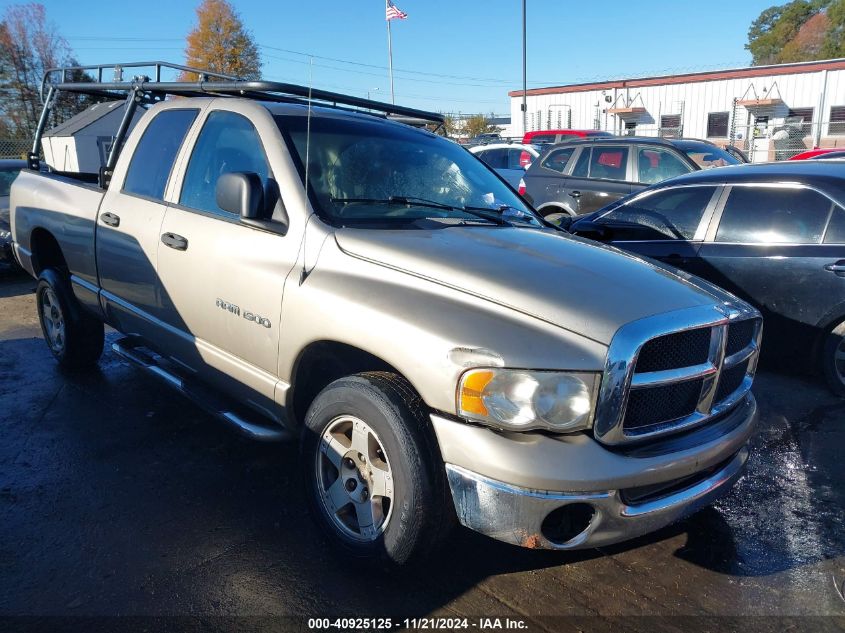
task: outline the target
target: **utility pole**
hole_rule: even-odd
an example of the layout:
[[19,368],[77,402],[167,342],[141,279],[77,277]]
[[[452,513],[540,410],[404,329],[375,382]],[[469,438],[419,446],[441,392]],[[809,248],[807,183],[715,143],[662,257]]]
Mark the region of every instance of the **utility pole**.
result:
[[521,108],[522,112],[522,120],[523,136],[527,131],[527,46],[526,5],[526,0],[522,0],[522,45],[523,79],[523,92]]

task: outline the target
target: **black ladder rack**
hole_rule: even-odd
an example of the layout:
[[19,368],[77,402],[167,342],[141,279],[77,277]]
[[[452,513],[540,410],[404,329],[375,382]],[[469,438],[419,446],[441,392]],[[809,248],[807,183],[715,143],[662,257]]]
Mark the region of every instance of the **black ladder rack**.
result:
[[[106,165],[101,172],[100,184],[104,187],[110,177],[130,122],[138,105],[155,103],[170,95],[189,97],[236,97],[273,102],[311,104],[327,107],[358,110],[414,121],[443,125],[444,117],[440,114],[313,88],[295,84],[258,80],[244,80],[212,71],[159,61],[52,68],[46,71],[41,83],[41,98],[44,105],[29,158],[30,169],[38,169],[40,142],[57,94],[61,92],[84,94],[108,100],[126,100],[127,105],[125,114],[114,140]],[[187,82],[160,80],[163,69],[198,75],[199,80]],[[136,76],[130,81],[123,81],[124,69],[153,69],[154,81],[145,75]],[[114,77],[112,81],[104,81],[104,74],[112,70]],[[81,75],[85,80],[73,80]]]

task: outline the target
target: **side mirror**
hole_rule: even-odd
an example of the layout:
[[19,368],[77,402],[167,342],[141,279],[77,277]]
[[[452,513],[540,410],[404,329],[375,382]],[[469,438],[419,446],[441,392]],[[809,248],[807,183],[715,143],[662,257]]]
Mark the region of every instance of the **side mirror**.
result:
[[583,219],[585,220],[577,220],[571,223],[569,229],[573,234],[597,241],[606,241],[610,239],[610,232],[606,226],[597,223],[591,220]]
[[223,210],[237,215],[246,220],[259,220],[264,207],[264,193],[260,177],[256,173],[236,172],[222,174],[217,183],[215,192],[217,205]]
[[555,224],[559,227],[566,230],[570,230],[574,220],[573,216],[565,215],[560,217],[558,221]]

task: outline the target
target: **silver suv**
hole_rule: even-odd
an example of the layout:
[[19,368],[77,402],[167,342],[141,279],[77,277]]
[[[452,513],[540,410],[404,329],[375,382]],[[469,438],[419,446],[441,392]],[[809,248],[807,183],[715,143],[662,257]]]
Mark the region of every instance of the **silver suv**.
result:
[[[283,84],[220,81],[174,84],[142,80],[107,87],[128,94],[126,120],[133,116],[131,104],[150,106],[100,176],[102,188],[88,177],[24,170],[11,188],[15,257],[38,281],[36,300],[45,339],[59,363],[74,370],[95,364],[102,351],[104,322],[123,334],[113,350],[254,439],[300,441],[302,469],[315,519],[345,554],[381,558],[400,564],[421,556],[444,539],[454,521],[503,541],[534,548],[575,549],[623,541],[673,522],[723,494],[741,474],[757,415],[751,390],[762,324],[755,309],[706,282],[559,231],[536,216],[490,168],[455,144],[430,133],[353,107],[437,120],[440,116]],[[99,84],[70,84],[54,88],[103,94]],[[348,108],[317,105],[307,95]],[[161,101],[170,92],[187,98]]]

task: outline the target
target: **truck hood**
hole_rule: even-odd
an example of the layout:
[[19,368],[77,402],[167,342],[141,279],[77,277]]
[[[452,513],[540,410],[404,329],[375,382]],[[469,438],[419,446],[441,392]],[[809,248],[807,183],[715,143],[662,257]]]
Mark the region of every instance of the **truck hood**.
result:
[[542,320],[607,345],[620,326],[647,316],[696,306],[720,304],[734,299],[731,295],[684,272],[665,268],[608,246],[557,232],[515,228],[467,226],[428,230],[378,230],[345,228],[336,232],[337,244],[345,253],[462,291]]

